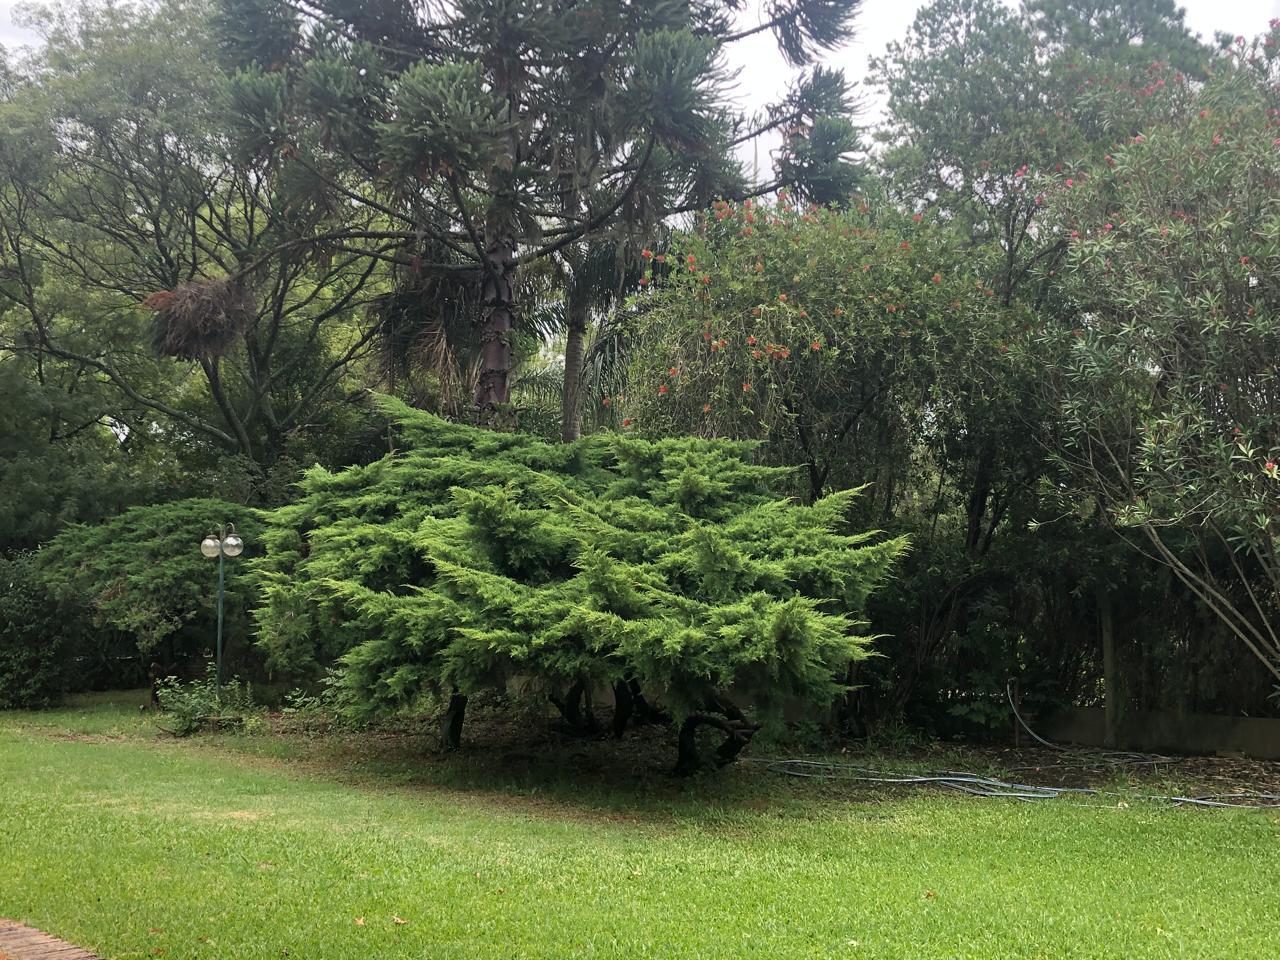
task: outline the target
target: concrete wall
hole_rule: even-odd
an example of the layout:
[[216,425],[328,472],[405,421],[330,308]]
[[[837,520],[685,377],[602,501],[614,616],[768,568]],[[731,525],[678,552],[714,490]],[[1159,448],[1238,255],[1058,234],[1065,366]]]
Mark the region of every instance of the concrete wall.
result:
[[[1280,760],[1280,719],[1233,717],[1204,714],[1183,714],[1127,711],[1121,718],[1118,747],[1130,750],[1205,755],[1241,755],[1259,759]],[[1077,707],[1060,712],[1039,722],[1037,732],[1051,740],[1093,746],[1104,745],[1104,723],[1102,707]]]

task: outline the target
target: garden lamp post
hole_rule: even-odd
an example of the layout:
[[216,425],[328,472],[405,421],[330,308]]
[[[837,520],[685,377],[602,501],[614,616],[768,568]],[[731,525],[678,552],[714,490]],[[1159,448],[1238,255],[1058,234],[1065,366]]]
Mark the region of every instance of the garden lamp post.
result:
[[239,556],[244,550],[244,541],[235,531],[234,524],[227,524],[222,526],[201,541],[200,548],[202,555],[211,559],[216,557],[218,562],[217,626],[216,645],[216,672],[217,686],[221,688],[225,578],[225,558]]

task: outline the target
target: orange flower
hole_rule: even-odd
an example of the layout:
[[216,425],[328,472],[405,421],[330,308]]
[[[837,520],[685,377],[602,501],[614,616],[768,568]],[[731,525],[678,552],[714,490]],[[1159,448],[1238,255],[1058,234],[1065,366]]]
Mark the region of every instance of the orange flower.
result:
[[762,351],[757,348],[752,351],[752,356],[756,359],[760,359],[762,355]]
[[710,403],[705,403],[702,408],[704,413],[709,413],[712,408]]
[[810,344],[812,351],[819,351],[822,349],[822,345],[819,341],[815,341]]
[[743,382],[742,387],[743,392],[748,392],[751,390],[751,386],[750,382]]
[[631,418],[624,418],[622,422],[622,427],[629,427],[633,422]]
[[758,307],[753,308],[751,312],[753,317],[760,317],[762,312],[760,307],[756,306]]
[[788,298],[787,294],[783,293],[778,295],[778,302],[787,302]]
[[942,279],[941,275],[939,273],[935,273],[932,277],[932,282],[936,284],[941,283]]
[[747,338],[748,345],[754,346],[757,342],[757,338],[750,334]]
[[669,377],[674,378],[678,376],[679,371],[677,367],[673,367],[669,369]]
[[601,402],[604,407],[610,407],[612,403],[612,399],[609,397],[604,397]]

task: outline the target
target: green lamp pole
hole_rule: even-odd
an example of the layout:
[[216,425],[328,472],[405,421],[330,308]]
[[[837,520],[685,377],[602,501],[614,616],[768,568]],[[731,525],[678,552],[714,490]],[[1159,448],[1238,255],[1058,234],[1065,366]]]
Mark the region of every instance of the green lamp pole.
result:
[[216,557],[218,561],[217,628],[216,645],[216,676],[218,688],[222,686],[222,658],[225,584],[225,558],[239,556],[244,550],[244,541],[235,531],[234,524],[225,524],[205,538],[200,545],[202,555],[211,559]]

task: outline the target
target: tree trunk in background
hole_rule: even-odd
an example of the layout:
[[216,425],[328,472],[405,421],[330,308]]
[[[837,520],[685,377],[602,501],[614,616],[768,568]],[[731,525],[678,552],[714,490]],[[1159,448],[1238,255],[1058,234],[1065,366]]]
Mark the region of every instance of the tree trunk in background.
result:
[[588,323],[588,307],[577,297],[571,297],[568,306],[568,319],[564,366],[564,379],[562,391],[562,440],[567,443],[577,440],[581,434],[581,392],[585,341]]
[[486,252],[486,272],[483,280],[482,297],[484,316],[481,332],[482,366],[477,384],[476,407],[483,412],[490,412],[510,401],[511,335],[516,323],[515,289],[516,283],[516,244],[509,238],[503,237],[490,244]]
[[463,694],[454,693],[451,697],[446,711],[442,719],[441,735],[443,748],[447,751],[454,752],[460,749],[462,731],[468,698]]
[[1110,749],[1116,749],[1119,741],[1119,679],[1117,675],[1117,667],[1111,597],[1100,587],[1098,593],[1099,614],[1103,654],[1104,682],[1104,746]]

